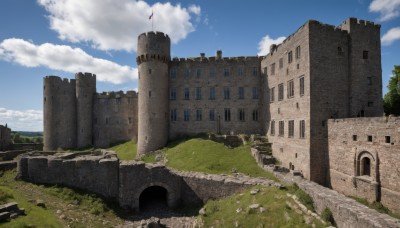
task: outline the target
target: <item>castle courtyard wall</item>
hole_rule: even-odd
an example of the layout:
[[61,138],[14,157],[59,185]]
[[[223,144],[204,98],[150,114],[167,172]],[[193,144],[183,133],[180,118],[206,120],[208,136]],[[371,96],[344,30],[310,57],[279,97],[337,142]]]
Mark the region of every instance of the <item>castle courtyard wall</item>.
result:
[[[347,195],[365,198],[370,202],[379,201],[388,208],[398,213],[400,212],[400,171],[399,167],[400,161],[400,117],[370,117],[366,118],[332,119],[328,121],[329,145],[329,165],[330,171],[329,176],[330,184],[334,190],[336,190]],[[368,159],[370,164],[369,169],[365,172],[365,159]]]
[[11,129],[5,126],[1,125],[0,126],[0,151],[4,151],[9,149],[12,143],[11,138]]

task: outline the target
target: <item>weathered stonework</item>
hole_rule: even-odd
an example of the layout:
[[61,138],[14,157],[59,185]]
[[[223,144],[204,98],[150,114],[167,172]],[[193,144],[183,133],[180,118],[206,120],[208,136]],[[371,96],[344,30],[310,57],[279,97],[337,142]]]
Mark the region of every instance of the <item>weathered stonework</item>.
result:
[[9,149],[12,143],[11,138],[11,129],[6,126],[0,125],[0,151],[4,151]]

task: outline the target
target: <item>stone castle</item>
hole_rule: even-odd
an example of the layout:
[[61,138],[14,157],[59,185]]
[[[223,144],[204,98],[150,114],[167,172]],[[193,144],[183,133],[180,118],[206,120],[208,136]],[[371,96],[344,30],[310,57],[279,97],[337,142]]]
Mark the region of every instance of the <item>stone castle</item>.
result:
[[[400,170],[393,170],[400,163],[398,118],[383,119],[381,63],[380,25],[351,17],[338,26],[327,25],[313,20],[308,21],[279,45],[271,45],[269,54],[265,56],[237,57],[222,57],[222,50],[212,57],[206,57],[204,53],[192,58],[170,58],[170,38],[161,32],[150,32],[139,35],[136,61],[139,69],[139,92],[126,92],[96,93],[96,75],[79,73],[71,80],[50,76],[44,78],[44,150],[64,149],[78,147],[105,147],[118,141],[137,139],[139,156],[165,146],[169,139],[201,133],[234,134],[259,134],[267,136],[272,145],[273,154],[287,169],[300,171],[305,178],[349,194],[361,195],[371,201],[390,202],[395,210],[400,210]],[[386,176],[391,170],[395,174]]]

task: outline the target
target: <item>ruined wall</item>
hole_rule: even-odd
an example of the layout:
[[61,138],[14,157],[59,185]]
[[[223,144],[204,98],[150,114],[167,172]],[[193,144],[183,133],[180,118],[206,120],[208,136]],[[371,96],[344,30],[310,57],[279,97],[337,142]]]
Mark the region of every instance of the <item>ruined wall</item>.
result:
[[0,125],[0,151],[4,151],[9,149],[12,143],[11,138],[11,129],[6,126],[4,126]]
[[[267,120],[267,126],[265,126],[265,131],[269,141],[272,143],[272,150],[274,157],[282,161],[282,165],[290,169],[300,170],[307,179],[311,178],[310,157],[310,95],[310,89],[311,85],[310,76],[310,64],[309,23],[307,22],[281,44],[276,46],[272,46],[269,54],[262,59],[261,66],[265,79],[265,87],[269,88],[266,92],[266,103],[270,104],[263,107]],[[304,137],[300,137],[300,121],[304,120],[305,126]],[[294,131],[293,136],[289,136],[289,121],[294,121]],[[281,136],[279,133],[279,121],[283,121],[284,125],[284,132]],[[294,94],[290,96],[288,87],[291,80],[294,86],[293,90]],[[304,94],[300,90],[300,78],[304,79]],[[279,99],[279,85],[283,85],[283,92],[282,99]],[[296,48],[300,47],[300,55],[296,57]],[[289,53],[292,53],[292,62],[289,63]]]
[[56,76],[47,76],[44,78],[43,97],[43,104],[44,110],[43,114],[44,132],[44,150],[55,150],[59,148],[66,149],[77,147],[76,115],[76,81],[73,79],[70,80],[61,78]]
[[[203,53],[201,57],[195,58],[182,59],[174,58],[171,63],[169,70],[169,138],[175,138],[184,135],[191,135],[201,133],[240,134],[258,134],[262,132],[261,125],[262,121],[260,108],[261,104],[261,90],[260,61],[258,57],[239,57],[223,58],[221,50],[216,57],[205,57]],[[225,110],[229,108],[229,118],[225,118]],[[185,109],[188,113],[188,119],[185,120]],[[254,111],[257,116],[253,118]],[[242,116],[239,115],[241,110]]]
[[399,213],[400,209],[400,170],[397,165],[400,164],[400,133],[400,117],[373,117],[367,118],[337,119],[328,121],[329,145],[329,151],[330,183],[333,189],[345,194],[365,198],[369,201],[379,201],[388,208]]
[[128,91],[127,93],[119,92],[104,92],[100,94],[96,94],[94,98],[93,113],[93,146],[101,148],[106,148],[115,143],[130,140],[137,140],[138,128],[137,123],[138,125],[137,103],[138,97],[136,91]]

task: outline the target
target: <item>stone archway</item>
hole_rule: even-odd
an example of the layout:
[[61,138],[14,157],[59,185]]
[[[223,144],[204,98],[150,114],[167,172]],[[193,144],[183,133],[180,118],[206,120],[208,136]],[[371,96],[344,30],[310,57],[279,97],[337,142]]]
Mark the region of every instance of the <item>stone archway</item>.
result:
[[145,205],[140,205],[142,200],[142,204],[145,203],[151,203],[151,201],[161,204],[165,203],[167,207],[172,208],[176,207],[178,204],[178,198],[176,193],[172,188],[165,184],[160,182],[155,182],[157,183],[151,183],[147,185],[141,187],[136,193],[134,197],[134,205],[133,205],[135,210],[140,211],[143,207]]
[[145,211],[161,209],[168,207],[167,201],[167,197],[168,193],[166,189],[162,187],[158,186],[151,186],[143,190],[139,197],[139,207],[140,211]]

